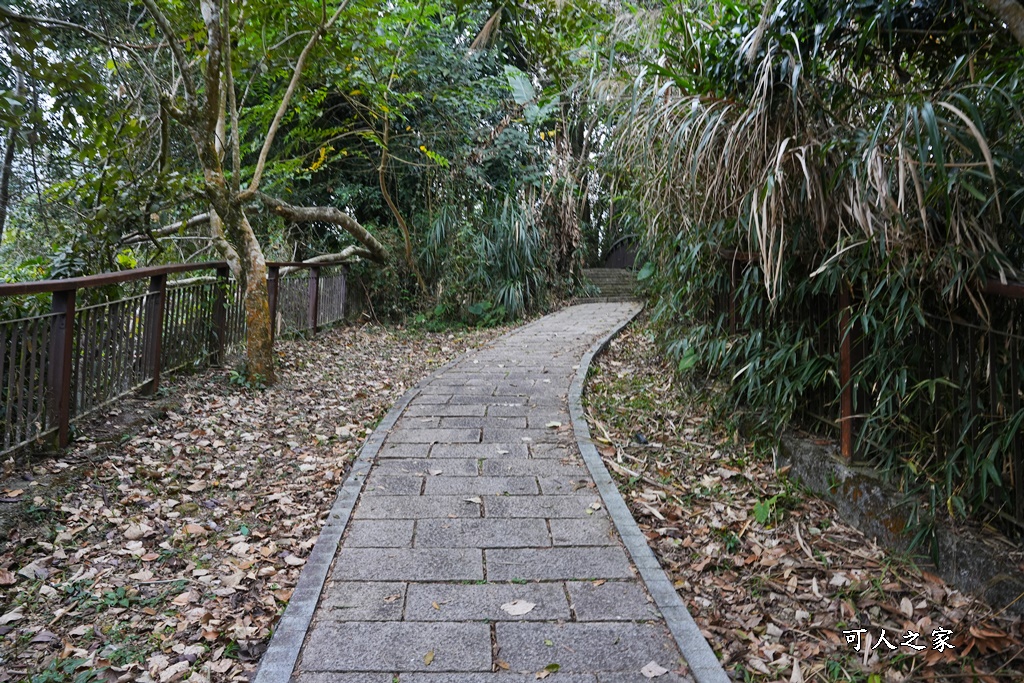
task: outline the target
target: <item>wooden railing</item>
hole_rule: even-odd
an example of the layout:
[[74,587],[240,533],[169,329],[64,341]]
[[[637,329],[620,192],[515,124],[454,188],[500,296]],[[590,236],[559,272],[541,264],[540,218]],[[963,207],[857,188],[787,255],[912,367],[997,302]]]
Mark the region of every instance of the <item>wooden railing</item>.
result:
[[[220,365],[244,343],[245,323],[241,292],[224,261],[142,268],[79,278],[0,284],[0,303],[14,303],[5,309],[19,311],[18,302],[35,302],[41,296],[49,295],[49,312],[23,315],[0,321],[0,456],[54,437],[59,447],[67,446],[73,422],[138,389],[148,395],[158,390],[162,374],[209,363]],[[276,262],[268,264],[268,289],[274,335],[314,331],[344,318],[346,283],[345,267]],[[282,267],[300,270],[295,275],[280,277]],[[192,277],[175,281],[168,277],[186,274]]]

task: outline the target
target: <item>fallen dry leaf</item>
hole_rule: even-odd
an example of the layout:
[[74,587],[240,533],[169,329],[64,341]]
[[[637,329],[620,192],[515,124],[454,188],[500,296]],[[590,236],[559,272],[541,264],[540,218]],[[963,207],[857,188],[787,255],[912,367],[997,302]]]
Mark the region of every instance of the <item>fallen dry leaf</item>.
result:
[[500,605],[500,609],[512,616],[521,616],[529,613],[537,606],[533,603],[520,599],[518,599],[511,602]]
[[649,679],[659,677],[666,674],[670,671],[656,663],[656,661],[652,661],[641,668],[640,672],[644,677]]
[[20,610],[20,608],[7,613],[0,616],[0,625],[3,625],[16,622],[24,618],[24,614]]

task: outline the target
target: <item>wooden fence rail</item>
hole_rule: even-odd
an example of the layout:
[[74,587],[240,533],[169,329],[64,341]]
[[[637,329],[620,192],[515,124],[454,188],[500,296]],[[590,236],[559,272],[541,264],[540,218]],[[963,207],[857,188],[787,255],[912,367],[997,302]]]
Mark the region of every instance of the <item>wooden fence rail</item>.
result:
[[[50,312],[0,320],[0,456],[55,437],[59,448],[69,444],[71,423],[136,390],[152,395],[159,388],[162,374],[206,364],[223,365],[230,353],[244,343],[245,324],[242,294],[224,261],[143,268],[70,279],[0,284],[0,304],[22,297],[50,295]],[[343,319],[345,313],[346,267],[276,262],[268,264],[268,287],[274,335],[312,332]],[[279,277],[282,266],[301,271],[290,276]],[[180,274],[201,275],[175,282],[168,277]]]

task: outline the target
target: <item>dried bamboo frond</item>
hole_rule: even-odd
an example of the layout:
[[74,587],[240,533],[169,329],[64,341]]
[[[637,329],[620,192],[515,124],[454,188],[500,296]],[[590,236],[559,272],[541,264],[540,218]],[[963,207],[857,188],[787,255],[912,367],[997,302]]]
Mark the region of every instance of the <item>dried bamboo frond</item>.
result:
[[499,8],[488,19],[472,42],[469,48],[469,52],[484,50],[490,47],[499,33],[503,8]]

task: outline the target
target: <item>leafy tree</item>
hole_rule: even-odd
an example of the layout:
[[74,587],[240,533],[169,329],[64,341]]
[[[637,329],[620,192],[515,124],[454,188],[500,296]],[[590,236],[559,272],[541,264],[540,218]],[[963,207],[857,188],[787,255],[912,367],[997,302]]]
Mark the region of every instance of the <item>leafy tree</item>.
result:
[[[94,41],[83,48],[88,54],[107,53],[109,75],[90,73],[87,78],[48,76],[52,94],[77,100],[63,107],[65,123],[83,131],[87,137],[76,149],[83,155],[107,154],[97,172],[69,179],[68,193],[91,192],[90,183],[98,184],[95,219],[108,229],[115,223],[109,214],[111,205],[154,208],[141,197],[173,196],[178,189],[209,206],[207,213],[156,232],[164,235],[187,225],[207,224],[209,237],[243,283],[246,313],[248,372],[272,381],[274,375],[266,285],[266,266],[263,250],[248,216],[255,201],[292,220],[321,220],[342,226],[363,245],[349,252],[383,261],[388,257],[382,245],[355,220],[333,207],[296,207],[259,192],[279,133],[307,65],[348,7],[347,0],[328,14],[325,5],[262,3],[257,5],[201,0],[197,17],[180,5],[161,6],[154,0],[144,0],[145,13],[111,28],[99,12],[87,12],[83,24],[4,7],[0,11],[10,30],[27,42],[37,35],[67,30],[78,31]],[[104,103],[129,93],[131,105],[115,107],[121,118],[104,122]],[[144,151],[156,152],[143,176],[130,161]],[[201,180],[175,176],[174,161],[183,168],[198,167]],[[268,89],[259,101],[247,101],[248,88],[255,86]],[[192,144],[191,155],[173,139],[181,131]],[[256,135],[251,126],[270,112],[269,123]],[[88,102],[80,94],[83,83],[98,91]],[[112,163],[115,151],[129,157],[129,164]],[[278,48],[295,58],[293,64],[274,55]],[[72,53],[64,49],[60,66],[66,68]],[[236,74],[244,74],[249,64],[248,82],[236,83]],[[111,197],[106,187],[112,184],[121,196]],[[141,233],[152,236],[143,216]],[[146,30],[157,44],[144,43]],[[274,67],[269,79],[256,79]],[[134,175],[110,180],[109,174]],[[248,164],[243,167],[243,144]]]

